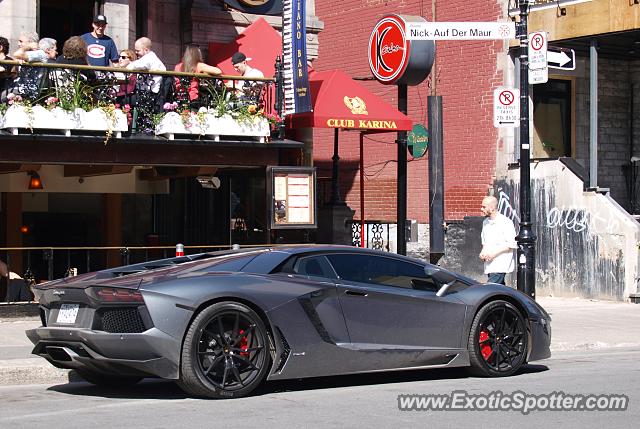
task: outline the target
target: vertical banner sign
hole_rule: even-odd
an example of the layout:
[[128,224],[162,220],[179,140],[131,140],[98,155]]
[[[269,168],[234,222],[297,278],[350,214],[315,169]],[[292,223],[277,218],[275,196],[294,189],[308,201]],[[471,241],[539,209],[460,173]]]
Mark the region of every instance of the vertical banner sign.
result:
[[292,63],[293,69],[293,83],[295,102],[295,112],[298,113],[312,111],[309,82],[308,77],[306,39],[306,0],[290,0],[293,2],[292,6],[291,33],[293,36],[293,59]]

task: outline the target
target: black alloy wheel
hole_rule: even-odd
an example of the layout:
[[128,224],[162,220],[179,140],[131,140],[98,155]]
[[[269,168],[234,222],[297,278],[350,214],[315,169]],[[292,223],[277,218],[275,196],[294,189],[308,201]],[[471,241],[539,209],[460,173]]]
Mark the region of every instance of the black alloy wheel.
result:
[[253,310],[242,304],[231,302],[223,302],[214,304],[202,311],[193,321],[186,334],[182,352],[181,375],[178,384],[188,393],[198,396],[214,398],[229,398],[246,396],[258,386],[266,377],[270,361],[270,340],[266,329],[261,319]]
[[471,328],[468,343],[468,348],[470,356],[471,372],[475,375],[494,377],[507,376],[511,375],[518,371],[526,362],[528,346],[528,334],[526,322],[521,312],[510,303],[502,300],[496,300],[484,305],[476,315]]

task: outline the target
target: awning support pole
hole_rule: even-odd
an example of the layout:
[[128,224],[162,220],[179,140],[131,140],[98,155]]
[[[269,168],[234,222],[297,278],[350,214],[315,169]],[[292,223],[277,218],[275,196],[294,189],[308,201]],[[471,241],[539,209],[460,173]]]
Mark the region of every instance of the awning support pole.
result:
[[332,167],[332,189],[330,201],[330,205],[344,205],[340,195],[339,184],[339,161],[340,159],[338,153],[338,137],[339,129],[335,127],[334,132],[334,151],[332,159],[333,162]]
[[363,158],[364,156],[363,141],[364,133],[360,131],[360,164],[359,168],[360,178],[360,221],[361,225],[360,232],[361,230],[360,239],[360,247],[364,248],[366,241],[365,218],[365,200],[364,177],[364,162]]

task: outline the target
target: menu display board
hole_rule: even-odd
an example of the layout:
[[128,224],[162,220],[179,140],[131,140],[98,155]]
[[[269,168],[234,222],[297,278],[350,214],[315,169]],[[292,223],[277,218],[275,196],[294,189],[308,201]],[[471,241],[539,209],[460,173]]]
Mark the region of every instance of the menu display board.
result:
[[273,203],[271,213],[271,228],[313,228],[317,227],[315,194],[316,178],[315,169],[307,167],[269,167],[268,171],[271,194]]

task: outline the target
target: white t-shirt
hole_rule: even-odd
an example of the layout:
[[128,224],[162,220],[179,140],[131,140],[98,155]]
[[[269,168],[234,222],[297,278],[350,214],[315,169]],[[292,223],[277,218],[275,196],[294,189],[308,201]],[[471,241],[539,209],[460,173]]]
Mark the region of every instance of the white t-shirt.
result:
[[[515,240],[516,234],[513,222],[504,215],[497,213],[495,219],[488,218],[484,218],[481,236],[482,245],[488,252],[498,248],[508,247],[512,249],[517,249],[517,244]],[[505,273],[514,272],[515,264],[514,251],[499,254],[491,261],[485,261],[484,266],[484,274],[497,273]]]
[[[136,70],[162,71],[166,71],[166,67],[152,50],[142,57],[136,60],[131,62],[127,67],[127,69]],[[153,93],[158,93],[160,89],[160,85],[162,80],[162,76],[154,76],[153,79],[154,83],[151,89]]]

